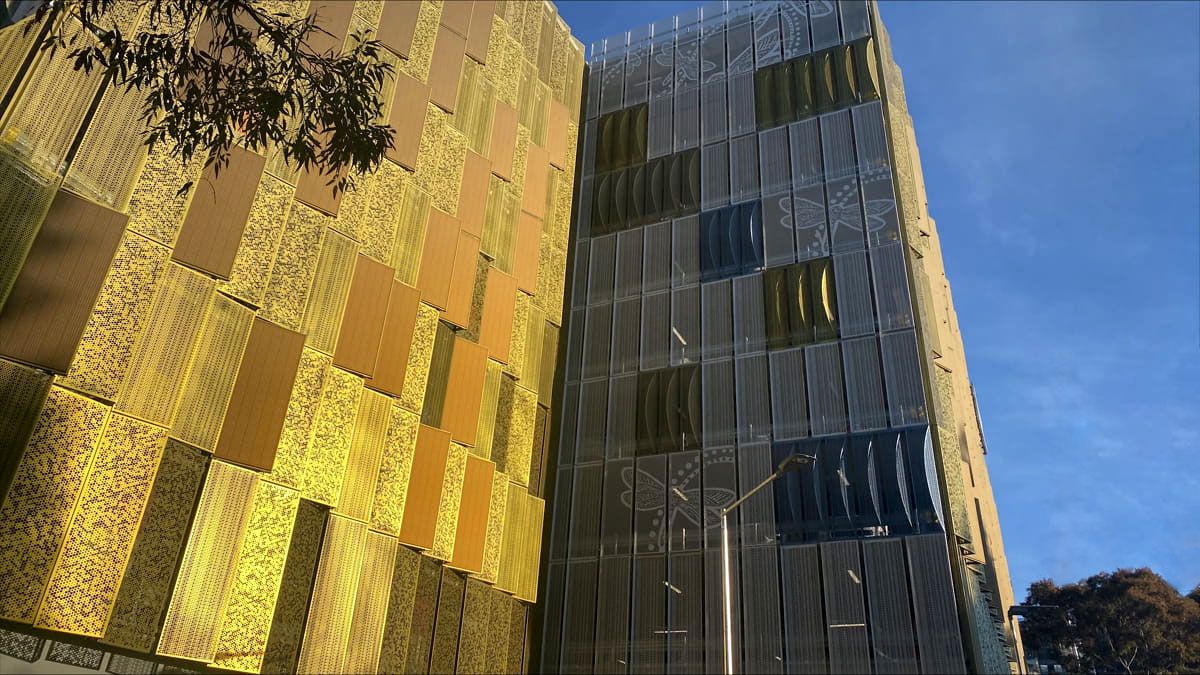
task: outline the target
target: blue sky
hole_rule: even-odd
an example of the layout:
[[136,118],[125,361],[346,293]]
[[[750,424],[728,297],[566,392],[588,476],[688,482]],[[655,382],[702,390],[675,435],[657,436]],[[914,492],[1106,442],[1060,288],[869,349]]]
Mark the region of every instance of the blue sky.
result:
[[[885,2],[881,7],[904,78],[922,156],[931,215],[936,219],[990,452],[988,460],[1016,594],[1019,600],[1030,582],[1047,576],[1064,583],[1118,567],[1150,566],[1185,592],[1200,582],[1200,247],[1200,3],[1021,3]],[[560,13],[584,44],[693,7],[696,2],[559,2]]]

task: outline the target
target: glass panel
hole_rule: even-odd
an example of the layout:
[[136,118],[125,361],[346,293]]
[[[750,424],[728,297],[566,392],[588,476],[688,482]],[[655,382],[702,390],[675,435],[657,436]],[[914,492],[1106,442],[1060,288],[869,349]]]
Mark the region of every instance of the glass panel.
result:
[[606,673],[624,673],[628,670],[629,653],[631,560],[628,556],[605,558],[600,559],[599,586],[603,591],[597,596],[597,619],[595,643],[595,671]]
[[758,152],[760,163],[760,175],[762,195],[774,195],[789,191],[791,187],[790,160],[788,137],[788,131],[786,127],[780,127],[758,134]]
[[753,15],[754,21],[755,60],[758,69],[781,61],[781,40],[779,7],[777,0],[769,0],[765,2],[759,2],[754,5]]
[[897,243],[873,249],[870,253],[880,329],[886,331],[913,327],[913,320],[904,261],[903,244]]
[[898,539],[862,542],[871,633],[877,672],[919,672],[914,649],[913,631],[903,542]]
[[675,65],[674,61],[675,47],[674,43],[675,35],[673,30],[663,36],[655,38],[651,48],[651,54],[649,68],[650,83],[649,84],[651,100],[658,98],[669,97],[675,92]]
[[740,355],[761,352],[766,348],[765,321],[763,301],[762,278],[760,274],[756,274],[732,279],[733,291],[734,338],[735,353]]
[[840,41],[840,32],[834,0],[809,0],[808,5],[812,38],[812,51],[819,51],[837,45]]
[[825,628],[823,610],[819,555],[816,545],[782,547],[780,551],[782,572],[783,605],[787,646],[787,671],[802,673],[825,672],[827,666]]
[[759,173],[758,140],[757,135],[747,135],[730,141],[730,193],[732,202],[737,203],[756,198],[759,194]]
[[610,385],[610,392],[608,400],[609,411],[607,431],[607,455],[610,459],[616,457],[632,457],[636,452],[636,442],[637,382],[637,374],[631,374],[612,378]]
[[634,580],[630,671],[634,673],[661,673],[665,671],[666,643],[666,595],[668,591],[665,583],[667,579],[665,555],[634,558],[633,562]]
[[[776,548],[772,546],[742,549],[741,556],[745,653],[744,671],[748,673],[782,673],[784,652],[782,641],[782,623],[780,613],[779,569]],[[763,490],[763,497],[769,499],[768,490]]]
[[695,285],[679,289],[672,292],[671,341],[671,365],[679,365],[699,360],[701,344],[700,323],[700,286]]
[[728,145],[725,141],[716,144],[703,147],[701,153],[702,175],[701,187],[702,209],[707,210],[720,207],[729,203],[730,188],[729,183],[729,156]]
[[784,193],[762,198],[765,258],[765,266],[770,267],[789,264],[796,260],[795,241],[792,213],[793,200],[790,191]]
[[755,105],[755,80],[752,71],[729,76],[728,83],[729,119],[728,123],[730,136],[737,136],[753,132],[757,129],[757,123]]
[[668,509],[669,546],[671,551],[697,550],[702,547],[702,529],[705,505],[703,500],[701,474],[701,456],[699,451],[669,454],[669,490],[667,495]]
[[840,5],[842,24],[843,41],[848,43],[871,34],[867,0],[841,0]]
[[649,106],[648,131],[648,157],[655,158],[671,154],[673,147],[673,127],[674,98],[668,96],[651,99]]
[[623,90],[625,78],[624,71],[624,55],[605,58],[601,78],[601,96],[599,113],[603,114],[621,109],[623,101]]
[[648,226],[644,230],[643,292],[651,292],[665,289],[670,286],[671,273],[672,225],[668,221]]
[[927,414],[921,378],[921,372],[914,330],[881,335],[881,345],[889,411],[892,426],[903,426],[926,422]]
[[726,35],[728,72],[729,75],[752,72],[755,66],[754,59],[754,42],[752,18],[749,12],[744,10],[736,14],[732,14],[727,18],[728,26]]
[[806,0],[781,0],[780,5],[781,34],[783,46],[783,58],[786,60],[807,54],[811,51],[807,4]]
[[619,301],[615,304],[612,352],[611,374],[617,374],[637,371],[639,367],[641,316],[641,297],[635,297]]
[[702,36],[700,42],[700,80],[702,84],[724,81],[726,67],[725,50],[725,25],[724,16],[712,21],[706,21],[702,27]]
[[724,140],[728,134],[728,106],[726,97],[727,91],[725,81],[721,80],[703,85],[700,90],[700,115],[701,137],[703,143],[708,144]]
[[[705,510],[705,527],[704,548],[709,549],[719,549],[721,545],[720,534],[720,511],[736,500],[738,494],[736,452],[731,448],[708,449],[703,451],[703,469],[702,473]],[[730,516],[731,546],[737,547],[736,516]]]
[[[634,553],[663,553],[666,549],[666,500],[667,496],[666,479],[667,455],[652,455],[638,458],[634,488],[633,502],[634,506]],[[659,587],[662,583],[660,578]]]
[[[669,574],[667,599],[668,603],[668,673],[704,673],[704,593],[703,558],[701,553],[671,554],[668,561]],[[697,489],[696,499],[701,498]]]
[[857,541],[824,543],[820,545],[830,658],[829,665],[832,672],[869,672],[871,667],[862,585],[863,576]]
[[770,441],[770,404],[768,366],[765,354],[736,359],[736,397],[738,444],[751,444]]
[[693,215],[673,220],[672,286],[677,287],[693,284],[699,282],[699,216]]
[[594,560],[587,561],[570,561],[567,566],[567,581],[565,591],[565,603],[562,645],[562,673],[590,672],[592,668],[594,649],[594,637],[596,626],[597,586],[598,563]]
[[612,304],[605,304],[588,308],[585,329],[582,369],[582,378],[589,378],[607,375],[610,369],[610,349],[612,341]]
[[593,238],[589,247],[588,274],[588,304],[612,302],[615,271],[616,239],[616,234]]
[[674,150],[679,152],[685,149],[698,147],[700,140],[700,87],[693,87],[689,89],[682,89],[675,95]]
[[608,385],[607,379],[582,382],[580,390],[578,442],[576,462],[584,462],[603,459],[605,452],[605,439]]
[[630,106],[645,102],[648,98],[649,70],[649,43],[643,42],[628,49],[625,59],[625,79],[624,106]]

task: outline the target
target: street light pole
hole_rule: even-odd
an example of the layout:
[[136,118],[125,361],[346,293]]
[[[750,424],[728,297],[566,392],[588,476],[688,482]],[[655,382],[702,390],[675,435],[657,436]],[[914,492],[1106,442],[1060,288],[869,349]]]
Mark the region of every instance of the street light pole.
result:
[[756,493],[789,471],[797,469],[802,465],[815,463],[816,457],[812,455],[793,453],[784,459],[773,473],[741,497],[720,511],[721,525],[722,589],[723,629],[724,675],[733,675],[733,637],[731,567],[728,520],[729,514]]

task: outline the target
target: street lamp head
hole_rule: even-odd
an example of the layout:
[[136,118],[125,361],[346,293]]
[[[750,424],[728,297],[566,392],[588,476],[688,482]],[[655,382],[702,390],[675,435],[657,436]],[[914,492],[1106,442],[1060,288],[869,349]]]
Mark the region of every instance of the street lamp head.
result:
[[805,465],[814,464],[817,458],[813,455],[794,453],[785,458],[778,466],[779,473],[801,469],[800,468]]

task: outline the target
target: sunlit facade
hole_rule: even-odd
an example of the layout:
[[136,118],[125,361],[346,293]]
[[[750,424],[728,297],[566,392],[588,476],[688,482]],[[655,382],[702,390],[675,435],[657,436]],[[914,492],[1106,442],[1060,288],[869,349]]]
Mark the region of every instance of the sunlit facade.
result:
[[[736,672],[1005,672],[1021,670],[1019,640],[1008,627],[1011,587],[984,459],[985,448],[933,221],[926,208],[920,166],[900,74],[873,2],[786,1],[718,2],[591,44],[586,78],[559,451],[552,505],[540,662],[543,672],[721,672],[728,639]],[[732,513],[731,634],[724,629],[719,514],[797,452],[816,461],[784,476]]]
[[[396,72],[383,89],[384,114],[398,133],[384,163],[346,194],[335,197],[323,176],[297,172],[277,156],[237,148],[220,174],[142,145],[139,97],[38,49],[42,31],[0,30],[0,592],[0,670],[153,672],[155,668],[260,672],[525,672],[530,648],[529,609],[537,601],[549,424],[567,257],[585,51],[548,2],[358,2],[262,0],[269,10],[320,18],[314,49],[341,49],[361,30],[381,41]],[[128,35],[150,28],[133,3],[117,3],[113,18]]]

